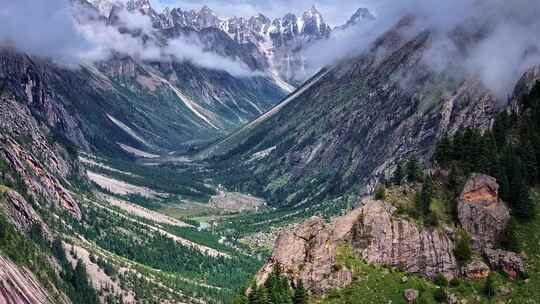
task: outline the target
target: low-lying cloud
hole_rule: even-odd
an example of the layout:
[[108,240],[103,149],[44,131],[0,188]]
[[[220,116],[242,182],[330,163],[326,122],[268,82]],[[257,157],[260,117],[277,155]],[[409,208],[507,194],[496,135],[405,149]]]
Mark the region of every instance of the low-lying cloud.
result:
[[[206,51],[199,41],[193,37],[180,37],[163,44],[152,38],[155,30],[149,17],[139,13],[122,10],[119,14],[119,22],[118,27],[109,25],[92,12],[80,6],[74,6],[67,0],[18,0],[5,3],[0,11],[0,17],[3,21],[0,31],[0,45],[10,46],[31,55],[50,58],[57,63],[68,66],[73,67],[83,63],[107,60],[114,53],[126,54],[140,60],[163,61],[188,61],[201,67],[216,70],[222,70],[239,77],[255,76],[259,74],[250,70],[243,62]],[[141,39],[140,34],[150,37],[150,39]]]
[[[423,0],[374,0],[367,4],[374,10],[377,17],[376,21],[365,21],[343,32],[338,33],[328,41],[322,41],[306,51],[307,62],[314,68],[332,64],[345,58],[357,55],[367,50],[378,37],[396,25],[401,18],[407,15],[416,17],[416,33],[427,28],[433,33],[431,47],[424,52],[424,62],[436,72],[448,71],[457,67],[466,75],[479,77],[483,84],[502,99],[512,94],[512,90],[522,74],[534,64],[540,64],[540,17],[540,2],[535,0],[516,0],[512,1],[496,0],[445,0],[441,1]],[[469,48],[464,54],[452,35],[458,26],[465,30],[476,30],[483,33],[467,43]]]

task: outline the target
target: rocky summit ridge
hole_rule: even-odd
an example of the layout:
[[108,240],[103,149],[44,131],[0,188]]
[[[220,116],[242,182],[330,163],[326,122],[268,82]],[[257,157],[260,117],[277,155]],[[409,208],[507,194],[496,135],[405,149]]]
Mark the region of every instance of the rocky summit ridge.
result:
[[220,17],[218,12],[205,5],[199,10],[185,10],[177,7],[171,8],[167,7],[160,12],[156,11],[148,0],[132,0],[124,4],[109,0],[88,0],[92,5],[96,7],[102,16],[109,18],[115,7],[125,7],[132,12],[138,12],[150,17],[154,27],[163,31],[169,31],[176,28],[189,28],[199,31],[211,29],[219,30],[226,34],[238,44],[254,51],[259,59],[258,66],[263,68],[273,76],[278,77],[290,85],[297,85],[309,77],[311,73],[317,67],[309,67],[303,51],[318,41],[324,40],[330,37],[333,31],[340,31],[358,24],[363,20],[374,20],[374,15],[366,8],[359,8],[344,25],[333,28],[326,22],[321,12],[314,5],[300,15],[288,13],[281,17],[272,19],[260,13],[250,17],[239,16],[229,17]]

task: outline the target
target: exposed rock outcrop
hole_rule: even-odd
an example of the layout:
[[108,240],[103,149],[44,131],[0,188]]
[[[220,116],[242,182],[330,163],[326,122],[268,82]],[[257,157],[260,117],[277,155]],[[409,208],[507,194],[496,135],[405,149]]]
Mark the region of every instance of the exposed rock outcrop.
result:
[[349,285],[352,281],[352,273],[345,269],[338,270],[336,266],[336,255],[337,245],[335,232],[321,218],[315,217],[302,224],[292,231],[283,231],[277,240],[275,246],[274,253],[268,262],[259,272],[257,276],[257,281],[260,285],[265,281],[275,264],[279,264],[282,268],[284,272],[294,280],[301,279],[312,292],[317,293],[322,293],[333,288],[341,288]]
[[490,274],[490,270],[489,266],[484,263],[483,261],[475,259],[466,265],[462,268],[462,272],[464,276],[470,279],[482,279],[486,278]]
[[[5,203],[0,204],[0,209],[3,209],[4,212],[9,215],[8,217],[18,230],[28,232],[35,223],[41,226],[44,233],[48,235],[48,230],[45,224],[40,217],[29,203],[18,193],[12,190],[7,189],[4,193],[6,197]],[[1,188],[0,192],[2,192]]]
[[65,303],[65,301],[60,302],[56,301],[53,301],[46,290],[36,279],[32,273],[25,269],[18,266],[8,259],[0,255],[0,303],[4,303],[8,304],[12,303],[19,304],[40,304]]
[[406,271],[432,277],[441,272],[450,278],[457,275],[457,265],[453,252],[454,247],[452,242],[444,232],[432,229],[424,229],[409,221],[394,217],[392,208],[381,201],[367,200],[363,201],[363,207],[359,208],[342,217],[337,218],[332,224],[326,224],[321,218],[313,218],[302,224],[292,231],[283,231],[276,242],[273,255],[267,263],[259,272],[256,277],[259,284],[265,281],[274,264],[279,264],[285,273],[294,280],[301,279],[308,288],[315,294],[320,294],[334,288],[344,287],[352,283],[352,272],[337,264],[337,248],[344,244],[350,244],[358,257],[371,263],[398,267]]
[[487,249],[485,251],[485,255],[492,269],[497,270],[502,270],[511,277],[514,278],[521,274],[525,272],[523,260],[518,254],[511,252],[501,250]]
[[473,174],[466,184],[458,200],[458,217],[462,227],[472,236],[473,247],[477,250],[481,250],[494,247],[500,239],[510,218],[509,208],[500,199],[498,193],[499,186],[494,178],[483,174]]
[[407,220],[393,217],[391,208],[378,201],[367,201],[363,207],[352,232],[352,245],[356,252],[365,260],[370,263],[399,267],[405,271],[433,277],[440,273],[450,278],[456,277],[457,272],[457,264],[453,253],[454,245],[450,238],[442,231],[420,227],[416,224]]

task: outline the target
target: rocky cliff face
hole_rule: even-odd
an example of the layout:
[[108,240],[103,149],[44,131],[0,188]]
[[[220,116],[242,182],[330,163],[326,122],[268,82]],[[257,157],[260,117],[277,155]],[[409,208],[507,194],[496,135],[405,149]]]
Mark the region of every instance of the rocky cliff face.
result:
[[473,243],[475,249],[480,250],[496,246],[503,234],[510,217],[509,209],[500,199],[498,195],[498,185],[495,179],[486,175],[474,174],[467,182],[458,200],[458,218],[463,228],[471,235]]
[[[69,114],[56,119],[52,118],[59,113],[65,114],[61,109],[55,108],[55,104],[49,98],[46,91],[27,86],[24,93],[29,103],[20,102],[15,96],[3,91],[0,97],[0,157],[7,161],[8,165],[21,177],[31,196],[38,202],[52,203],[59,207],[63,208],[79,219],[81,215],[78,205],[64,185],[69,184],[68,178],[76,174],[77,170],[65,149],[57,143],[50,140],[54,135],[50,128],[55,128],[55,124],[72,118]],[[20,201],[15,194],[9,194],[14,206],[21,206]],[[46,107],[39,114],[33,115],[33,111],[40,109],[41,107]],[[79,134],[80,130],[74,127],[74,134]]]
[[337,218],[332,224],[326,224],[321,218],[313,218],[302,224],[292,231],[283,231],[276,242],[272,257],[257,275],[257,282],[264,282],[275,264],[279,264],[285,273],[294,280],[301,279],[313,293],[322,294],[334,288],[344,287],[351,283],[353,273],[337,264],[337,253],[340,246],[351,245],[357,257],[373,264],[398,267],[409,272],[432,277],[441,272],[450,278],[458,275],[458,267],[453,253],[454,245],[449,236],[439,230],[423,228],[407,220],[397,218],[393,216],[393,208],[385,203],[368,199],[362,202],[363,206],[342,217]]
[[25,269],[18,266],[8,259],[4,257],[0,256],[0,303],[33,304],[67,303],[69,303],[62,299],[52,299],[45,288],[38,282],[32,273]]
[[454,245],[451,236],[440,230],[421,227],[409,220],[399,219],[392,216],[393,208],[376,201],[366,201],[360,211],[358,221],[353,228],[351,241],[354,248],[361,258],[370,263],[398,267],[408,272],[434,277],[440,273],[450,278],[455,277],[458,273],[458,269],[454,254]]

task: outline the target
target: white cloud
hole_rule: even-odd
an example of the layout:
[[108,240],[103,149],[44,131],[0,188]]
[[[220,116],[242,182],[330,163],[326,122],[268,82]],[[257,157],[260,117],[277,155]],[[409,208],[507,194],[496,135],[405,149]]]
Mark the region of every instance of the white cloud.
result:
[[[159,44],[156,39],[143,39],[130,33],[134,30],[152,37],[154,31],[150,18],[139,13],[132,13],[124,10],[119,13],[120,22],[119,26],[130,31],[122,32],[115,26],[108,25],[86,10],[79,10],[75,12],[71,4],[66,0],[50,0],[46,1],[24,0],[17,0],[4,4],[0,13],[0,17],[3,21],[0,31],[0,44],[6,44],[32,55],[52,58],[57,63],[69,66],[75,66],[83,62],[94,62],[108,59],[113,52],[125,54],[141,60],[168,61],[173,60],[188,61],[205,68],[225,71],[234,76],[254,76],[259,74],[251,71],[247,66],[238,60],[224,57],[214,53],[205,51],[199,42],[191,37],[181,37],[171,41],[166,45]],[[76,14],[80,22],[74,20]]]
[[[423,62],[437,72],[453,70],[457,67],[469,75],[478,76],[485,85],[502,99],[508,96],[521,75],[533,64],[540,64],[540,35],[540,20],[537,16],[540,11],[540,1],[526,0],[505,1],[501,0],[443,0],[439,1],[425,0],[372,0],[370,6],[374,9],[377,19],[374,23],[362,24],[327,41],[320,42],[305,52],[311,66],[315,68],[334,63],[339,60],[362,53],[371,45],[375,39],[395,25],[405,15],[416,15],[416,31],[430,29],[433,34],[431,47],[424,52]],[[456,43],[454,30],[459,26],[467,30],[475,28],[477,32],[484,33],[467,42],[469,49],[464,53]]]

